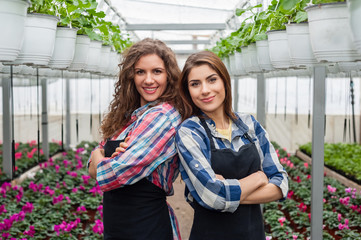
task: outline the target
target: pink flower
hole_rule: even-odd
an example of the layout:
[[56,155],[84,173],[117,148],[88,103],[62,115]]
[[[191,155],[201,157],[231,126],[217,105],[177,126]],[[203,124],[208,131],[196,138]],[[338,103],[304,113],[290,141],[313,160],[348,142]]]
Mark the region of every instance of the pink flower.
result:
[[71,201],[69,197],[67,195],[65,198],[70,205]]
[[342,217],[343,216],[339,213],[338,212],[337,218],[339,222],[341,221]]
[[29,202],[25,202],[27,203],[22,207],[22,211],[24,211],[26,213],[31,213],[34,208],[33,204]]
[[336,192],[337,189],[335,188],[330,185],[328,185],[327,188],[330,193],[332,193]]
[[301,181],[300,176],[297,176],[296,179],[297,183],[300,183]]
[[278,219],[278,220],[281,225],[282,227],[286,219],[285,217],[281,217],[279,218]]
[[60,166],[59,165],[55,165],[56,174],[57,173],[59,173]]
[[82,175],[82,179],[84,184],[87,185],[89,184],[89,180],[91,177],[86,175]]
[[5,208],[5,204],[4,204],[0,206],[0,216],[2,213],[6,213],[7,211]]
[[64,197],[61,193],[58,197],[53,197],[53,203],[54,205],[60,202],[63,202],[61,201],[65,198]]
[[97,234],[102,235],[104,230],[103,222],[100,220],[98,219],[94,221],[96,222],[95,225],[93,227],[93,229],[92,229],[94,233],[99,233]]
[[72,177],[76,178],[77,176],[77,172],[71,171],[73,172],[67,171],[68,172],[66,173]]
[[87,211],[85,207],[86,206],[82,206],[78,207],[76,211],[79,213],[83,213]]
[[23,232],[23,234],[31,237],[34,237],[35,233],[34,226],[31,225],[29,228],[29,230]]
[[295,240],[299,237],[298,236],[293,234],[292,236],[293,240]]
[[20,159],[22,156],[22,152],[16,152],[15,155],[15,160]]
[[294,193],[292,190],[288,192],[287,197],[288,198],[290,199],[290,197],[291,199]]
[[78,187],[77,189],[76,187],[72,189],[72,192],[75,193],[78,191]]
[[307,162],[305,162],[304,165],[305,168],[307,169],[309,166]]

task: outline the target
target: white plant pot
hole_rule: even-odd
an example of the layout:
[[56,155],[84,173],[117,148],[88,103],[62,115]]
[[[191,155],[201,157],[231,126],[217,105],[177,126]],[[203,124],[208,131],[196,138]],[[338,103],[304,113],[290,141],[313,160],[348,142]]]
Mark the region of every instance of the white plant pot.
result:
[[240,55],[241,53],[242,63],[241,61],[242,66],[246,73],[246,74],[250,73],[250,62],[248,56],[248,48],[246,47],[241,47],[241,51]]
[[230,63],[229,56],[228,56],[224,58],[223,61],[224,65],[226,66],[227,70],[231,76],[233,73],[231,71],[230,67]]
[[235,75],[236,75],[240,76],[245,75],[247,74],[243,66],[243,60],[242,56],[243,57],[241,53],[236,51],[235,54]]
[[314,54],[316,58],[319,62],[339,62],[361,60],[361,55],[358,54],[352,40],[350,24],[349,25],[348,12],[346,2],[338,2],[334,3],[314,5],[304,8],[307,12],[309,21],[309,27],[311,43]]
[[68,70],[78,71],[82,70],[86,68],[89,53],[90,43],[90,39],[88,36],[84,35],[77,35],[76,39],[75,50],[73,60],[71,64],[68,68]]
[[263,40],[259,41],[256,41],[257,53],[257,55],[259,66],[263,71],[273,71],[275,68],[272,66],[269,54],[269,49],[268,40]]
[[284,30],[275,30],[267,32],[268,38],[269,47],[269,51],[271,63],[272,64],[274,68],[281,69],[286,69],[292,67],[291,58],[289,52],[288,40],[286,31]]
[[361,1],[359,0],[348,0],[349,21],[350,24],[353,42],[359,54],[361,54],[361,29],[360,25],[361,21]]
[[258,60],[256,44],[255,43],[251,43],[253,44],[248,45],[247,49],[248,55],[248,60],[250,63],[250,72],[253,73],[257,73],[262,72],[262,71],[259,65]]
[[229,56],[229,62],[230,72],[232,75],[236,75],[236,69],[235,71],[236,67],[235,54],[234,53],[230,55]]
[[119,69],[118,64],[120,63],[120,59],[116,51],[111,51],[109,56],[109,60],[108,67],[106,71],[107,75],[114,76],[115,76],[119,73]]
[[51,15],[39,14],[32,13],[27,15],[25,25],[24,39],[20,53],[17,58],[12,64],[26,64],[40,66],[44,66],[48,65],[53,53],[55,41],[56,31],[56,26],[59,18]]
[[49,67],[55,69],[65,69],[71,65],[74,56],[76,39],[76,35],[77,29],[65,27],[57,27],[55,45],[54,44],[54,49],[52,57],[49,63]]
[[11,62],[16,59],[20,52],[23,41],[24,36],[24,32],[25,22],[27,10],[30,4],[27,0],[0,0],[0,31],[1,35],[0,40],[0,61],[4,62],[7,61]]
[[32,67],[24,65],[20,66],[21,68],[19,72],[19,74],[26,75],[36,75],[36,69]]
[[93,73],[97,72],[98,66],[100,62],[100,57],[102,42],[100,41],[99,41],[94,40],[90,41],[89,53],[87,63],[85,69],[86,71],[93,72]]
[[289,49],[290,56],[293,63],[296,67],[305,67],[314,65],[317,61],[313,53],[309,33],[309,28],[308,23],[300,23],[298,24],[286,24],[286,30],[288,39]]
[[101,53],[99,57],[100,57],[100,62],[97,71],[103,73],[101,74],[106,74],[107,69],[109,64],[109,59],[111,48],[110,46],[101,46]]

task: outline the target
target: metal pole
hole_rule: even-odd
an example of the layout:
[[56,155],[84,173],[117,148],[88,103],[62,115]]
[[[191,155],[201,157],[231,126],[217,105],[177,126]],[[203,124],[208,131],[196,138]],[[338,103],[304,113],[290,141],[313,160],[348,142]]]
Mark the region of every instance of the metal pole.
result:
[[235,112],[238,112],[238,100],[239,102],[238,94],[239,78],[234,77],[233,95],[234,97],[233,101],[234,107],[233,107]]
[[43,79],[41,80],[42,90],[42,148],[45,158],[46,159],[48,159],[50,157],[49,150],[48,131],[48,112],[47,93],[47,79]]
[[265,129],[266,127],[266,90],[264,74],[262,73],[258,74],[257,75],[257,120]]
[[3,77],[2,82],[3,104],[3,150],[3,169],[6,175],[11,179],[13,178],[13,173],[12,168],[13,170],[12,151],[12,138],[13,140],[12,131],[12,124],[11,117],[13,113],[12,114],[11,107],[11,98],[12,100],[11,91],[11,86],[10,79],[6,78]]
[[311,198],[311,239],[323,239],[323,202],[324,160],[324,148],[325,104],[326,66],[314,66],[314,79],[313,102],[313,114],[312,137],[312,175]]
[[71,126],[70,117],[71,119],[70,112],[70,80],[68,77],[66,80],[66,91],[65,89],[66,97],[66,144],[65,148],[68,149],[70,148],[71,140]]

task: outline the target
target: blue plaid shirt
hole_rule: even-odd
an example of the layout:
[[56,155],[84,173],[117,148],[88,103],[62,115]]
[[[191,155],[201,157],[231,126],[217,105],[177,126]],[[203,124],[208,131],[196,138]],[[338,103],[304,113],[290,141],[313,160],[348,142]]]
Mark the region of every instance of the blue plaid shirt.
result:
[[[232,179],[218,180],[210,164],[211,154],[210,143],[205,130],[201,124],[198,117],[193,116],[182,123],[179,127],[176,134],[176,144],[181,163],[180,168],[181,174],[186,186],[185,196],[188,202],[192,203],[194,200],[202,206],[206,208],[223,212],[233,212],[238,208],[242,191],[238,179]],[[242,137],[246,131],[254,141],[259,153],[261,161],[261,168],[269,179],[269,183],[273,183],[281,189],[284,199],[287,195],[288,189],[288,179],[287,174],[283,167],[280,163],[276,152],[268,137],[267,133],[261,125],[256,121],[254,117],[248,114],[236,114],[238,118],[236,123],[232,121],[232,138],[231,143],[222,135],[216,131],[215,122],[211,119],[206,117],[206,122],[211,131],[216,149],[229,148],[238,151],[245,143]]]

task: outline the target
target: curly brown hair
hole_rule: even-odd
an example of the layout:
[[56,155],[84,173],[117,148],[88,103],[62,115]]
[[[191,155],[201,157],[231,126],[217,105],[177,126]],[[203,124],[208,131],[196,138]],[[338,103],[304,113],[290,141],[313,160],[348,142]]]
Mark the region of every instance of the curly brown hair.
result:
[[217,55],[212,52],[208,51],[200,51],[202,52],[195,53],[188,57],[186,61],[182,72],[178,81],[178,86],[182,104],[181,108],[184,109],[181,111],[182,121],[194,115],[201,116],[201,110],[193,102],[191,98],[188,86],[188,77],[192,69],[199,66],[203,65],[207,65],[215,71],[218,72],[217,73],[223,81],[225,88],[225,95],[224,106],[225,114],[232,118],[232,119],[236,119],[236,115],[234,113],[232,109],[232,102],[231,81],[230,76],[225,66],[222,61]]
[[132,45],[124,54],[123,60],[119,65],[120,68],[119,79],[115,84],[115,91],[107,113],[102,121],[100,129],[104,140],[112,136],[124,126],[125,126],[130,119],[132,112],[141,106],[140,101],[140,95],[137,90],[134,81],[135,70],[134,67],[141,57],[146,55],[155,54],[163,60],[167,74],[167,86],[163,94],[158,100],[161,102],[167,102],[173,105],[177,109],[179,109],[178,104],[181,102],[178,100],[177,87],[177,81],[180,74],[180,70],[178,66],[174,52],[162,42],[163,41],[147,38]]

